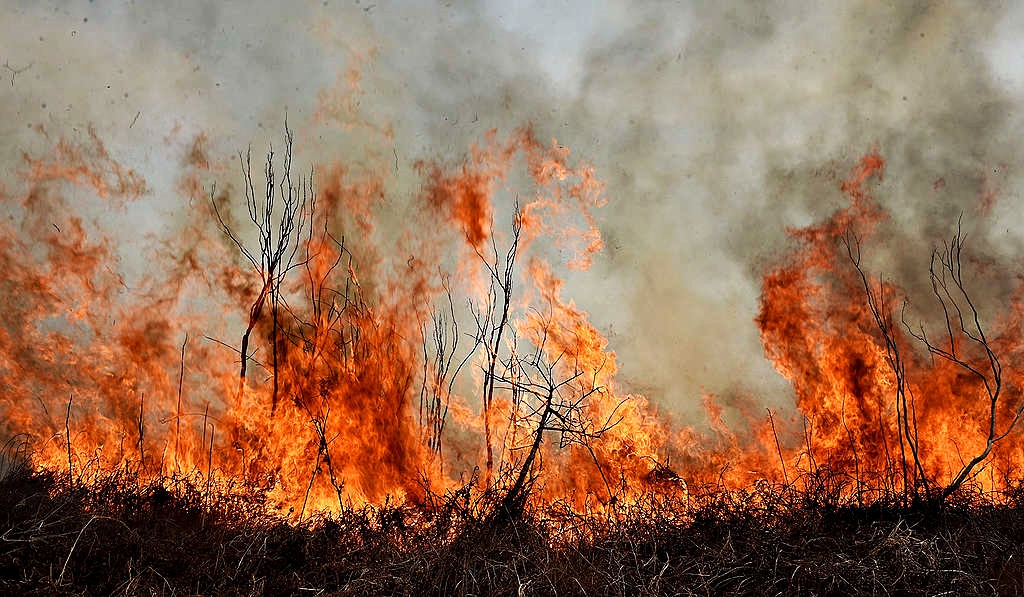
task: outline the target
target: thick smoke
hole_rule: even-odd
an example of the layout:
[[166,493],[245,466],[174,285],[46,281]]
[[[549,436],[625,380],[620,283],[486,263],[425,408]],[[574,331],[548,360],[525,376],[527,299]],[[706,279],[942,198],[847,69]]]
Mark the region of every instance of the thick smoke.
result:
[[[184,155],[198,133],[208,134],[207,154],[224,169],[212,169],[220,184],[238,179],[230,158],[251,143],[258,153],[279,137],[284,113],[298,129],[300,162],[342,159],[389,176],[387,214],[398,222],[420,182],[412,164],[420,158],[455,159],[492,127],[505,132],[530,121],[541,139],[554,137],[591,163],[608,183],[601,223],[608,249],[591,271],[571,276],[566,291],[610,337],[629,385],[688,418],[700,413],[702,390],[725,395],[752,395],[765,404],[785,404],[790,392],[764,359],[755,324],[761,274],[787,245],[786,228],[821,219],[841,204],[837,184],[860,154],[876,146],[887,159],[887,174],[876,193],[893,218],[869,246],[872,270],[900,280],[913,293],[922,290],[930,247],[947,236],[961,213],[973,248],[990,256],[1016,261],[1024,246],[1024,230],[1016,217],[1024,75],[1017,49],[1022,15],[973,2],[821,3],[803,2],[613,2],[596,11],[589,3],[440,2],[433,4],[330,0],[304,3],[13,3],[1,16],[0,155],[6,185],[23,165],[21,155],[48,147],[37,125],[54,135],[85,136],[91,124],[115,157],[145,176],[151,193],[124,213],[95,215],[103,222],[120,222],[125,248],[170,229],[185,206],[177,186]],[[142,268],[125,250],[125,269]]]

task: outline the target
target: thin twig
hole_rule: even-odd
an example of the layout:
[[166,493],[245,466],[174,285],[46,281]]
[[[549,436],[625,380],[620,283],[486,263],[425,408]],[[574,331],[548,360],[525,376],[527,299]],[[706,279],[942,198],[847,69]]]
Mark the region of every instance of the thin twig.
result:
[[57,584],[60,585],[71,557],[82,535],[91,523],[96,520],[97,516],[92,516],[79,532],[66,558],[57,580]]

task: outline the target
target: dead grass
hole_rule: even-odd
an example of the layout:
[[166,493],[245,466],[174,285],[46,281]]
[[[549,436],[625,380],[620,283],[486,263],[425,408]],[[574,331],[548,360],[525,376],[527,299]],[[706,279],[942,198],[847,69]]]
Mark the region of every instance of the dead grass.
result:
[[126,473],[83,485],[49,473],[16,467],[0,481],[0,593],[26,595],[682,595],[897,594],[1024,595],[1024,503],[1012,495],[1005,505],[996,505],[982,496],[959,499],[942,509],[877,502],[869,506],[831,502],[790,489],[764,485],[747,492],[707,492],[686,502],[655,495],[610,516],[576,515],[557,504],[529,512],[523,521],[497,523],[456,495],[432,496],[425,506],[400,505],[347,511],[293,525],[267,512],[258,494],[208,495],[201,477],[186,477],[140,486]]

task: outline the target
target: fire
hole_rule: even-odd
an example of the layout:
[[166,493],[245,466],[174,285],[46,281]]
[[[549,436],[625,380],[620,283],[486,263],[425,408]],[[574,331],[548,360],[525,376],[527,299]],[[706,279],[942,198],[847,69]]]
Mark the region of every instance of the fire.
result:
[[[301,517],[311,511],[399,499],[420,502],[427,491],[449,490],[480,472],[478,488],[531,486],[534,498],[613,507],[650,491],[685,490],[687,483],[740,487],[756,479],[805,484],[825,473],[855,496],[946,488],[957,478],[988,490],[1002,489],[1019,473],[1020,449],[1002,439],[1019,417],[1020,295],[1004,317],[933,338],[930,352],[896,317],[906,293],[892,283],[878,283],[859,260],[887,215],[870,191],[886,164],[876,151],[864,156],[840,189],[849,204],[820,223],[791,231],[794,247],[763,279],[759,325],[766,356],[793,386],[799,417],[763,412],[754,396],[740,401],[749,432],[731,430],[718,397],[704,396],[710,432],[677,427],[647,399],[620,387],[616,354],[585,311],[564,295],[564,275],[588,267],[603,247],[596,214],[607,199],[593,167],[572,161],[569,149],[524,127],[502,140],[494,130],[459,163],[417,162],[423,190],[412,202],[410,224],[388,245],[372,246],[388,184],[379,174],[336,162],[301,174],[287,153],[267,159],[264,186],[243,157],[241,182],[208,155],[202,135],[186,147],[176,234],[146,250],[145,274],[128,280],[122,273],[125,249],[96,216],[132,205],[149,191],[143,176],[112,159],[95,130],[78,143],[60,139],[45,156],[25,156],[19,182],[2,196],[9,213],[0,242],[4,310],[0,332],[4,435],[25,437],[33,446],[35,463],[83,479],[120,470],[147,479],[194,474],[265,491],[274,504]],[[939,256],[937,297],[964,314],[966,295],[941,294],[945,282],[955,291],[960,252]],[[222,180],[211,192],[203,178]]]
[[[863,157],[840,188],[850,203],[823,222],[790,232],[798,246],[763,279],[761,312],[757,319],[766,354],[778,371],[792,383],[805,429],[803,445],[783,458],[805,473],[825,470],[857,495],[918,493],[950,488],[955,480],[967,481],[984,492],[1005,489],[1019,473],[1020,452],[1009,442],[999,442],[1001,434],[1013,433],[1021,403],[1015,366],[1021,338],[1011,311],[990,323],[978,319],[977,300],[961,278],[963,238],[959,231],[932,260],[934,297],[912,297],[893,283],[875,280],[861,268],[861,246],[874,242],[873,231],[887,216],[869,190],[869,181],[881,178],[885,162],[875,151]],[[950,318],[929,332],[925,324],[911,323],[903,304],[927,313],[929,298]],[[992,201],[986,193],[982,204]]]
[[[495,131],[460,164],[417,163],[425,183],[417,204],[420,225],[405,231],[397,246],[407,259],[358,245],[372,234],[383,183],[336,164],[303,176],[291,169],[291,138],[287,153],[267,160],[267,198],[244,157],[242,181],[215,186],[207,201],[195,201],[205,175],[225,176],[228,170],[208,157],[202,135],[187,148],[180,188],[194,207],[178,230],[181,246],[166,241],[153,250],[141,287],[128,288],[119,274],[119,243],[94,220],[76,214],[72,197],[90,188],[98,198],[130,204],[146,193],[146,181],[111,158],[94,132],[81,144],[60,140],[46,157],[25,156],[24,194],[4,197],[20,219],[6,225],[4,292],[11,300],[2,335],[6,433],[31,439],[37,464],[82,476],[120,469],[144,478],[196,473],[265,489],[277,504],[301,515],[318,509],[399,499],[420,500],[425,490],[444,491],[459,473],[450,462],[481,466],[480,454],[442,441],[449,410],[471,430],[486,420],[489,483],[509,478],[525,462],[520,444],[540,434],[538,468],[566,478],[551,482],[547,495],[570,490],[614,496],[626,471],[634,479],[646,474],[663,439],[649,439],[645,427],[659,431],[644,400],[620,395],[614,386],[615,356],[582,310],[563,300],[552,257],[565,255],[562,267],[584,268],[601,246],[593,210],[603,205],[603,186],[588,165],[571,165],[566,147],[540,142],[528,127],[499,142]],[[533,348],[541,355],[533,364],[568,380],[550,411],[563,422],[538,434],[537,406],[524,398],[525,354]],[[454,331],[431,349],[429,324],[441,314],[448,325],[472,332]],[[502,297],[486,292],[499,268],[507,268]],[[568,437],[577,437],[566,462],[554,445]],[[502,189],[519,163],[519,194]],[[43,222],[44,213],[67,213],[66,223]],[[471,314],[457,313],[453,305],[469,300]],[[431,378],[430,363],[448,363]],[[510,265],[519,259],[528,265],[521,271]],[[491,381],[481,388],[481,370]]]

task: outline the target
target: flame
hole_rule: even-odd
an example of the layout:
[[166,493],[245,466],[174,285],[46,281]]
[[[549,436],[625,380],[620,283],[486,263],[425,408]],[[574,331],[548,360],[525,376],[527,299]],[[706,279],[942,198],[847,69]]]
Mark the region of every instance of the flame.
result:
[[[246,182],[224,182],[206,197],[205,176],[228,177],[231,171],[210,156],[202,134],[184,147],[174,234],[145,250],[146,274],[126,277],[121,242],[100,219],[113,206],[124,212],[150,192],[144,177],[114,160],[94,130],[78,143],[59,138],[43,156],[25,155],[19,183],[2,191],[11,218],[0,223],[0,284],[7,306],[0,318],[0,404],[6,436],[24,436],[34,445],[36,464],[82,478],[122,470],[149,479],[193,473],[265,490],[272,503],[301,516],[317,510],[401,499],[415,502],[486,469],[485,487],[523,473],[542,472],[535,496],[587,508],[595,498],[604,507],[637,499],[646,491],[675,491],[708,484],[743,487],[759,479],[796,483],[825,471],[852,494],[899,492],[947,483],[987,446],[985,378],[963,365],[984,368],[986,355],[959,334],[950,339],[964,362],[934,357],[899,324],[880,329],[906,294],[897,285],[860,277],[856,258],[888,216],[870,191],[886,164],[876,150],[864,156],[839,188],[849,203],[821,222],[790,231],[794,248],[763,277],[759,326],[766,356],[794,388],[798,417],[763,412],[754,396],[731,397],[729,414],[719,396],[703,396],[709,432],[677,426],[645,397],[625,391],[618,380],[618,357],[585,310],[564,295],[566,274],[589,266],[603,246],[595,212],[605,205],[603,181],[556,140],[541,142],[529,126],[502,138],[492,130],[459,162],[420,161],[414,165],[423,183],[398,238],[382,241],[378,226],[389,185],[380,171],[331,162],[300,183],[303,196],[283,266],[250,260],[252,243],[271,242],[277,219],[253,232],[242,208]],[[1002,360],[1004,398],[995,405],[995,427],[1006,429],[1018,413],[1024,296],[1020,291],[1007,312],[992,322],[989,345]],[[989,491],[1005,488],[1019,471],[1021,448],[999,442],[969,481]],[[742,418],[743,433],[728,425],[734,410]],[[994,201],[987,186],[982,204]]]
[[[963,362],[956,363],[927,348],[920,337],[926,331],[900,318],[900,304],[913,298],[893,283],[860,277],[854,262],[860,259],[860,243],[871,244],[876,227],[888,217],[868,188],[870,179],[881,180],[885,162],[876,151],[865,155],[839,188],[850,203],[822,222],[790,232],[797,245],[781,264],[764,276],[760,315],[756,318],[767,357],[794,388],[804,430],[802,446],[791,450],[774,466],[778,470],[788,459],[791,473],[827,471],[845,485],[847,493],[894,494],[947,486],[972,459],[985,451],[990,420],[999,431],[1011,429],[1020,403],[1016,366],[1022,338],[1012,311],[989,322],[989,343],[996,357],[1002,359],[1002,378],[995,381],[987,355],[970,337],[973,323],[965,323],[965,332],[939,325],[930,340],[936,348],[950,350]],[[1020,450],[1010,441],[994,444],[992,455],[967,477],[981,492],[1004,490],[1019,471]],[[992,407],[984,386],[984,379],[1002,385],[1002,398]],[[949,309],[966,309],[967,287],[962,295],[945,295]],[[869,291],[891,339],[889,345],[868,301]],[[921,308],[936,293],[908,306]],[[984,207],[993,200],[986,189],[981,200]]]
[[[207,137],[200,135],[185,147],[179,190],[191,206],[175,231],[182,238],[157,242],[147,255],[147,273],[130,288],[121,275],[121,247],[92,213],[104,213],[102,205],[76,205],[71,199],[90,189],[95,198],[131,205],[149,192],[142,177],[113,160],[94,131],[79,145],[61,138],[44,157],[25,156],[21,195],[3,197],[18,218],[5,225],[3,291],[10,300],[0,335],[5,396],[2,402],[6,434],[27,436],[36,448],[36,464],[80,476],[124,469],[145,478],[198,473],[264,489],[276,505],[302,515],[318,509],[399,499],[420,500],[425,489],[443,490],[481,461],[453,439],[445,452],[416,415],[416,395],[433,395],[470,434],[485,415],[493,422],[499,470],[512,471],[521,461],[518,444],[537,433],[537,423],[510,385],[493,390],[493,405],[481,408],[479,344],[446,355],[428,350],[427,325],[445,304],[468,299],[484,306],[489,248],[510,242],[510,231],[498,225],[511,220],[518,236],[512,259],[521,257],[529,266],[511,273],[506,338],[491,348],[505,367],[530,344],[543,350],[551,366],[580,379],[575,390],[592,396],[572,414],[574,426],[600,440],[561,458],[553,431],[544,439],[544,468],[556,479],[562,466],[566,479],[552,482],[547,495],[573,490],[614,495],[623,479],[640,479],[649,471],[662,438],[651,408],[642,397],[620,396],[615,384],[615,355],[582,310],[562,299],[557,267],[585,268],[602,245],[593,210],[603,206],[603,186],[589,165],[571,165],[565,146],[541,143],[527,126],[500,142],[494,130],[458,164],[418,162],[425,183],[417,202],[420,224],[405,231],[392,255],[370,245],[385,187],[382,179],[339,163],[323,166],[300,217],[293,261],[274,300],[271,294],[273,269],[250,267],[245,258],[254,242],[238,212],[242,186],[224,183],[202,202],[204,176],[227,176],[228,169],[209,157]],[[426,379],[429,360],[457,357],[471,363],[458,379]],[[245,351],[249,371],[238,376],[238,339],[248,316],[253,336]],[[517,193],[504,188],[513,172],[527,186]],[[466,315],[453,311],[447,324],[467,326]],[[60,224],[44,221],[53,213],[65,214]],[[447,255],[457,256],[453,270],[444,264]],[[615,422],[608,434],[593,433]]]

